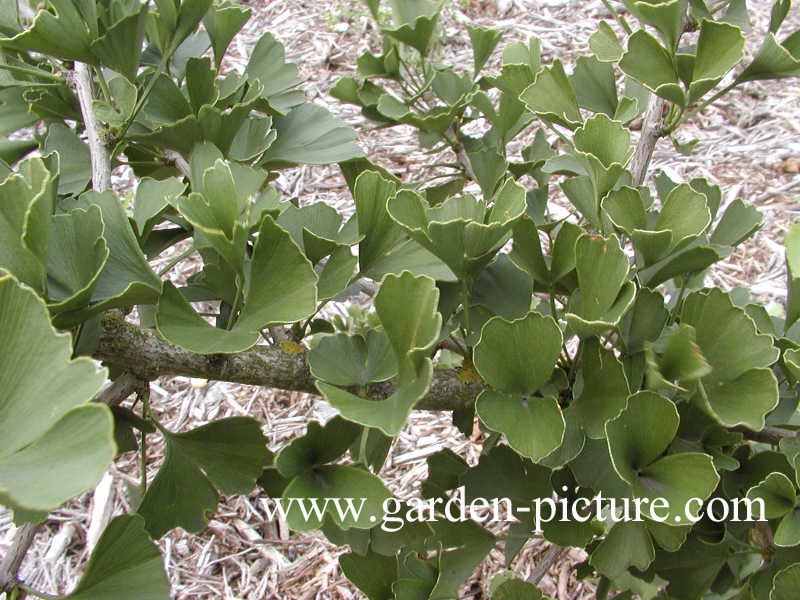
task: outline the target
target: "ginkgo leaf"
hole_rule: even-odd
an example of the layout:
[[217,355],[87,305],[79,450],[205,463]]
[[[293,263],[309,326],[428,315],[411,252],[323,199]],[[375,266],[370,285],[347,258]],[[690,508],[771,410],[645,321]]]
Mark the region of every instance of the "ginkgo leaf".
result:
[[144,519],[137,515],[121,515],[111,521],[101,536],[94,550],[84,573],[74,591],[65,597],[69,600],[100,600],[111,597],[121,600],[167,600],[170,596],[170,585],[165,573],[161,553],[145,529]]
[[238,494],[251,492],[270,457],[266,445],[266,439],[262,433],[258,422],[249,418],[236,417],[216,421],[183,434],[175,434],[162,429],[167,447],[165,460],[142,500],[138,513],[144,517],[148,531],[155,539],[177,526],[194,533],[205,527],[209,514],[216,510],[219,494]]
[[0,355],[0,388],[5,399],[0,408],[0,495],[4,504],[25,511],[48,511],[92,487],[99,481],[116,452],[113,436],[113,418],[107,407],[98,403],[88,404],[105,380],[106,370],[98,370],[88,358],[71,359],[72,349],[69,335],[55,333],[44,304],[30,289],[21,287],[10,275],[0,275],[0,336],[5,341]]

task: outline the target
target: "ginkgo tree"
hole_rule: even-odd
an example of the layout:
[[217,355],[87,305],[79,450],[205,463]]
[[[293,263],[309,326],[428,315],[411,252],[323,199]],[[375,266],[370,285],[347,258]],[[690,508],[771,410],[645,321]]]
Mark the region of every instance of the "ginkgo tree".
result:
[[[428,181],[403,181],[362,154],[354,131],[305,98],[296,66],[269,32],[258,38],[243,70],[225,69],[227,48],[251,12],[227,0],[0,0],[0,500],[20,527],[0,567],[0,590],[12,598],[41,594],[17,576],[36,526],[62,504],[94,487],[115,458],[162,437],[167,451],[154,479],[141,481],[142,497],[107,526],[69,599],[165,599],[171,592],[155,541],[174,528],[202,531],[222,495],[260,493],[282,499],[366,498],[361,516],[328,512],[308,518],[295,508],[285,518],[297,532],[320,528],[331,541],[351,549],[339,559],[343,572],[371,600],[457,599],[461,587],[491,550],[501,544],[510,570],[498,574],[487,593],[494,598],[542,599],[536,584],[513,578],[513,563],[527,540],[540,535],[556,547],[584,547],[588,558],[576,572],[596,585],[597,597],[795,599],[800,581],[800,446],[796,439],[800,356],[800,227],[786,233],[787,300],[778,316],[744,291],[706,288],[704,275],[761,228],[761,213],[742,199],[724,202],[721,188],[704,177],[678,182],[648,169],[657,140],[670,137],[678,154],[692,150],[675,132],[717,99],[753,81],[800,76],[800,32],[782,33],[791,2],[775,1],[762,37],[752,33],[751,20],[764,19],[741,0],[629,0],[605,3],[613,19],[598,22],[586,53],[571,64],[543,59],[538,39],[502,41],[499,30],[468,26],[472,65],[446,64],[439,20],[445,1],[366,0],[382,50],[358,57],[356,74],[339,80],[330,93],[379,127],[412,126],[422,147],[451,161],[444,176]],[[394,532],[379,526],[390,492],[380,477],[382,466],[412,410],[449,411],[465,436],[480,426],[482,454],[476,466],[447,449],[429,457],[422,497],[442,500],[461,487],[468,499],[509,499],[514,522],[500,533],[474,521],[408,520]],[[187,431],[170,431],[150,404],[147,382],[168,375],[186,375],[317,394],[339,413],[326,423],[308,422],[306,433],[274,453],[258,420],[248,417],[221,419]],[[605,509],[584,520],[551,521],[536,532],[529,507],[539,498],[556,498],[570,506],[598,494],[620,500],[667,500],[667,520],[622,521]],[[356,209],[349,218],[332,206],[284,196],[274,183],[281,170],[299,165],[339,164]],[[765,521],[681,522],[682,507],[692,499],[721,506],[756,499],[765,506]],[[373,299],[357,325],[326,317],[325,307],[364,292]],[[132,192],[111,188],[111,171],[124,166],[133,174]],[[185,259],[199,264],[188,280],[172,280],[170,269]],[[150,264],[159,256],[171,257],[159,273]]]

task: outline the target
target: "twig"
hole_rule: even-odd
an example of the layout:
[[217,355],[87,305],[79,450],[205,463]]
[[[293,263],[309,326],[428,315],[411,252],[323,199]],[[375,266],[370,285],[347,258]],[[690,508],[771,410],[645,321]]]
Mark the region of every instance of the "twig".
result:
[[743,426],[737,426],[730,429],[735,432],[742,433],[745,438],[749,440],[775,445],[779,444],[782,439],[789,439],[797,437],[798,433],[797,431],[782,428],[767,426],[759,431],[755,431]]
[[456,155],[459,163],[462,165],[467,176],[473,181],[478,181],[468,155],[462,143],[454,126],[451,126],[444,135],[444,137]]
[[565,548],[558,545],[552,545],[545,553],[541,559],[536,565],[531,575],[528,579],[528,582],[535,585],[538,584],[551,568],[562,556],[568,552],[568,548]]
[[188,178],[190,177],[191,169],[188,162],[181,154],[174,150],[166,149],[163,154],[166,160],[174,165],[182,175]]
[[110,180],[111,170],[109,150],[100,133],[100,126],[95,116],[93,102],[91,67],[85,63],[75,62],[74,82],[87,135],[89,146],[92,171],[92,181],[93,189],[98,192],[104,191],[110,187]]
[[110,406],[116,406],[132,394],[142,389],[145,384],[142,380],[129,372],[125,372],[107,385],[95,396],[95,401],[106,404]]
[[643,185],[657,141],[663,136],[663,113],[666,101],[653,93],[644,118],[640,138],[630,164],[630,168],[635,186]]
[[25,523],[19,527],[16,531],[10,548],[0,563],[0,592],[10,593],[13,588],[18,585],[17,576],[25,556],[34,539],[37,527],[29,523]]

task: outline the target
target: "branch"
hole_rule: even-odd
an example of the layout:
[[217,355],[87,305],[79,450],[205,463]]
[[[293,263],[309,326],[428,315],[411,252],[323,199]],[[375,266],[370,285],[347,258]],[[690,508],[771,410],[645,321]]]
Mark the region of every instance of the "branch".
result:
[[94,99],[92,89],[92,78],[90,65],[76,61],[74,75],[74,82],[87,135],[89,146],[92,170],[92,183],[94,191],[101,192],[110,187],[110,180],[111,170],[109,150],[100,133],[100,125],[95,116],[93,105]]
[[36,526],[29,523],[24,523],[16,531],[10,547],[8,551],[0,563],[0,592],[10,593],[13,588],[18,584],[17,576],[26,553],[33,542],[36,531]]
[[782,428],[767,426],[758,432],[742,426],[731,427],[731,431],[742,433],[745,439],[775,445],[779,444],[782,439],[789,439],[797,437],[798,433],[797,431]]
[[135,392],[139,392],[145,387],[146,383],[139,378],[128,372],[125,372],[107,385],[99,392],[95,398],[96,402],[107,404],[109,406],[115,406],[119,404],[129,396]]
[[472,165],[468,155],[460,139],[455,126],[451,125],[447,132],[443,135],[456,155],[458,161],[464,169],[467,176],[473,181],[477,182],[478,180],[472,167]]
[[653,93],[643,120],[640,138],[630,164],[630,170],[632,174],[634,187],[643,185],[657,141],[663,136],[663,112],[667,101]]
[[531,575],[528,579],[528,582],[537,585],[544,577],[550,569],[561,557],[567,553],[569,549],[555,544],[549,547],[535,567]]
[[175,166],[182,175],[188,178],[190,177],[191,169],[187,160],[179,153],[173,150],[168,149],[164,151],[164,158]]
[[[167,342],[154,331],[125,322],[120,312],[110,312],[105,314],[101,322],[100,342],[93,356],[107,365],[123,369],[135,377],[145,380],[153,380],[160,376],[176,375],[237,383],[319,395],[307,363],[305,350],[297,352],[293,344],[260,345],[240,354],[222,355],[203,355],[194,353]],[[475,373],[456,369],[436,370],[429,390],[415,408],[427,410],[454,410],[470,406],[483,388],[483,383]],[[365,397],[376,400],[386,399],[394,390],[392,383],[375,383],[367,388]]]

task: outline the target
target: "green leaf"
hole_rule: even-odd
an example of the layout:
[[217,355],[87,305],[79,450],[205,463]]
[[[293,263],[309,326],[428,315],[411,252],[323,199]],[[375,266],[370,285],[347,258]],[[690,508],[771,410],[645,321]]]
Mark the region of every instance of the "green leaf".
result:
[[771,336],[758,333],[754,323],[743,309],[736,307],[729,295],[717,289],[690,294],[683,303],[680,322],[693,326],[696,333],[696,342],[712,371],[701,380],[699,398],[709,413],[721,423],[727,426],[742,424],[756,431],[763,429],[765,415],[778,405],[777,382],[769,367],[779,358],[779,352],[773,345]]
[[252,13],[251,8],[243,8],[232,3],[222,2],[213,4],[203,19],[203,24],[211,40],[215,63],[219,71],[226,51],[232,39],[249,19]]
[[[575,133],[573,140],[576,158],[583,163],[593,185],[593,192],[597,195],[592,203],[591,214],[586,217],[595,217],[598,213],[601,198],[614,188],[624,172],[624,168],[633,153],[629,130],[621,123],[613,120],[603,113],[599,113],[585,122]],[[570,188],[565,187],[565,192]]]
[[216,72],[211,66],[211,61],[209,57],[193,57],[188,58],[185,69],[185,84],[190,104],[194,113],[197,114],[203,105],[208,104],[212,105],[216,103],[218,99],[219,93],[215,80],[216,76]]
[[686,11],[687,0],[657,0],[653,2],[624,0],[625,5],[643,22],[653,26],[658,30],[664,40],[669,49],[676,48],[683,29],[682,20]]
[[101,387],[106,375],[105,369],[97,370],[93,362],[85,358],[70,360],[72,352],[70,336],[58,333],[52,328],[46,308],[33,292],[18,285],[11,276],[0,276],[0,337],[4,342],[0,357],[0,386],[5,400],[0,407],[0,496],[5,504],[19,511],[50,511],[71,498],[91,488],[98,482],[113,458],[116,450],[113,438],[113,418],[107,406],[87,403]]
[[308,353],[308,363],[312,374],[316,378],[337,386],[365,385],[371,382],[387,381],[397,374],[397,360],[387,336],[382,330],[370,330],[365,336],[341,334],[325,337]]
[[177,16],[177,20],[171,42],[173,48],[177,48],[196,28],[210,8],[213,0],[181,0]]
[[5,136],[22,128],[32,125],[38,121],[39,117],[29,111],[29,104],[25,99],[23,90],[15,87],[0,90],[0,135]]
[[800,32],[796,31],[780,43],[773,32],[769,32],[754,59],[736,79],[736,84],[748,81],[768,79],[778,79],[797,76],[800,72]]
[[788,277],[785,331],[788,331],[793,324],[800,318],[800,225],[796,224],[792,224],[785,234],[784,240],[786,255],[787,279]]
[[337,296],[349,286],[354,276],[358,262],[358,258],[353,255],[348,246],[338,246],[333,252],[324,266],[318,274],[319,279],[318,284],[318,301],[323,302],[329,300]]
[[526,205],[524,189],[510,178],[499,190],[492,205],[468,195],[450,198],[437,206],[430,207],[421,195],[405,189],[388,200],[389,215],[410,234],[412,238],[439,258],[458,276],[464,278],[474,278],[490,261],[506,241],[513,224],[525,213]]
[[792,547],[800,544],[800,508],[795,507],[787,515],[783,517],[775,531],[774,538],[775,545],[779,547]]
[[800,565],[794,564],[779,571],[773,578],[771,590],[769,596],[769,600],[791,600],[800,586]]
[[686,98],[681,86],[672,55],[651,35],[644,30],[639,30],[629,38],[627,51],[620,61],[619,66],[626,74],[660,96],[682,107],[686,105]]
[[499,184],[505,176],[508,167],[508,163],[504,156],[493,148],[486,148],[482,147],[472,148],[467,147],[467,155],[471,166],[484,198],[491,198],[495,193]]
[[607,21],[600,21],[598,28],[589,38],[589,46],[594,54],[600,61],[607,62],[618,62],[622,57],[624,53],[624,49],[619,42],[616,34]]
[[570,79],[580,106],[595,113],[603,113],[613,119],[619,104],[613,66],[607,62],[603,62],[592,56],[581,56],[577,60],[574,72]]
[[131,82],[135,82],[140,60],[148,17],[148,2],[137,5],[137,10],[132,10],[114,22],[101,37],[92,42],[91,50],[96,57],[100,64],[115,71]]
[[145,528],[144,520],[138,515],[121,515],[112,520],[105,529],[94,550],[84,573],[75,589],[66,598],[70,600],[101,600],[111,597],[121,600],[167,600],[170,596],[170,585],[164,571],[163,560],[158,548],[151,540]]
[[481,27],[475,27],[467,26],[467,30],[469,34],[473,52],[473,63],[474,67],[473,72],[476,77],[483,68],[496,47],[502,35],[500,30]]
[[109,90],[111,94],[110,101],[102,100],[95,100],[93,103],[95,114],[98,120],[112,127],[121,127],[128,119],[132,117],[137,98],[137,91],[135,86],[129,81],[123,77],[118,76],[112,78],[108,83]]
[[186,433],[177,434],[162,430],[166,443],[166,458],[148,489],[137,512],[145,518],[147,531],[156,539],[178,525],[189,532],[197,532],[205,527],[209,514],[214,512],[220,494],[247,494],[256,486],[256,481],[272,457],[266,447],[267,440],[262,433],[258,422],[251,418],[235,417],[212,422]]
[[426,356],[439,337],[442,321],[437,309],[439,293],[433,280],[425,276],[414,276],[409,271],[398,275],[386,275],[374,300],[376,310],[398,363],[400,375],[395,390],[389,398],[382,400],[370,400],[319,381],[316,386],[329,402],[347,419],[366,426],[379,429],[387,435],[394,436],[399,433],[407,418],[410,411],[426,392],[432,376],[432,363]]
[[249,282],[244,297],[244,307],[235,327],[243,330],[252,329],[260,330],[270,325],[296,322],[308,317],[316,311],[316,289],[317,277],[312,266],[286,232],[267,216],[262,223],[254,249],[248,276]]
[[458,597],[458,591],[470,575],[495,545],[495,538],[492,534],[475,522],[469,519],[465,522],[449,522],[445,520],[441,520],[430,523],[431,528],[435,531],[431,541],[436,544],[440,544],[445,551],[439,553],[438,560],[438,575],[435,587],[429,596],[430,600],[448,600]]
[[789,371],[795,379],[800,380],[800,349],[789,349],[784,352],[784,363]]
[[578,239],[575,247],[578,287],[569,300],[566,317],[569,325],[582,338],[603,333],[616,326],[635,300],[635,285],[628,279],[629,263],[616,237],[604,238],[584,235]]
[[72,0],[48,0],[53,12],[43,8],[37,12],[29,28],[11,37],[0,38],[0,44],[6,47],[35,52],[66,60],[74,60],[96,65],[96,59],[90,48],[95,36],[81,15],[78,4]]
[[616,229],[630,236],[637,230],[644,230],[647,226],[647,213],[642,194],[635,188],[625,186],[610,192],[603,200],[601,204],[601,212],[608,217]]
[[542,465],[553,469],[558,469],[565,466],[578,456],[583,449],[586,443],[586,437],[576,415],[576,411],[570,405],[562,411],[565,424],[565,428],[562,443],[556,450],[552,452],[543,459],[538,462]]
[[533,293],[533,281],[526,272],[516,267],[506,254],[499,254],[481,273],[473,287],[470,301],[472,305],[486,307],[492,314],[501,316],[507,319],[514,319],[523,317],[530,311]]
[[608,422],[605,427],[611,456],[616,470],[623,479],[629,483],[633,483],[642,469],[656,460],[666,449],[675,436],[680,419],[675,405],[668,399],[652,392],[638,392],[628,399],[627,408],[621,412],[617,418]]
[[40,295],[44,295],[46,290],[46,268],[51,216],[55,207],[55,183],[41,158],[31,158],[20,164],[17,173],[8,176],[0,185],[0,267],[11,273],[16,279],[37,291]]
[[614,525],[605,538],[591,554],[590,562],[599,572],[608,577],[615,579],[632,567],[644,572],[655,558],[655,550],[652,540],[645,523],[633,521],[622,521]]
[[278,217],[277,223],[289,232],[294,240],[314,265],[336,248],[342,217],[333,207],[321,202],[320,202],[298,208],[290,204]]
[[250,82],[258,81],[263,87],[261,95],[269,104],[271,108],[280,114],[285,115],[290,109],[303,103],[305,98],[303,93],[295,89],[302,82],[296,64],[285,62],[285,51],[283,45],[278,42],[271,33],[266,32],[260,37],[252,51],[245,72]]
[[430,9],[432,12],[418,15],[412,20],[403,20],[399,26],[395,28],[383,28],[384,34],[402,43],[410,46],[414,48],[423,56],[427,56],[438,21],[439,13],[444,2],[438,2],[438,6]]
[[727,73],[737,65],[744,55],[745,38],[739,28],[729,24],[704,19],[701,25],[689,94],[689,103],[694,102],[700,98],[719,83]]
[[393,392],[388,398],[381,400],[366,399],[318,380],[316,386],[329,403],[340,412],[344,418],[367,427],[378,429],[387,435],[393,437],[399,434],[403,427],[413,406],[426,394],[433,374],[433,367],[430,359],[424,358],[421,363],[413,367],[402,365],[399,378]]
[[385,600],[394,597],[392,590],[393,585],[398,578],[398,559],[394,556],[382,556],[373,552],[369,552],[363,556],[350,552],[339,557],[339,565],[348,580],[364,593],[369,600]]
[[[664,340],[663,352],[658,346],[645,345],[648,356],[648,388],[657,389],[664,387],[682,390],[681,384],[696,381],[709,374],[712,370],[695,341],[695,332],[693,326],[683,323]],[[656,352],[660,354],[659,358],[654,357]]]
[[727,208],[710,238],[712,244],[732,246],[737,246],[754,234],[763,224],[763,216],[756,206],[746,205],[741,199],[737,198]]
[[574,406],[576,418],[589,438],[599,439],[605,437],[605,424],[619,414],[627,406],[627,399],[630,393],[623,366],[612,350],[602,347],[596,337],[585,340],[582,355],[583,369],[578,376],[580,384],[576,383]]
[[147,237],[163,212],[176,203],[178,198],[183,194],[186,188],[186,184],[176,177],[172,177],[160,180],[145,177],[140,180],[134,197],[133,216],[140,237]]
[[326,109],[309,103],[293,109],[285,116],[275,117],[273,125],[278,133],[277,138],[261,157],[260,165],[272,169],[303,164],[321,165],[341,162],[351,159],[363,157],[364,153],[355,142],[356,136],[351,128],[330,116]]
[[47,268],[48,272],[47,289],[50,310],[56,313],[64,311],[77,310],[88,306],[94,288],[108,258],[109,252],[103,234],[104,227],[100,210],[95,205],[86,210],[76,209],[68,213],[56,214],[51,217],[51,228],[49,236]]
[[577,97],[560,61],[556,59],[551,67],[539,71],[535,81],[522,94],[520,98],[528,107],[532,111],[542,117],[573,129],[582,122]]
[[510,446],[521,455],[536,461],[541,460],[559,447],[563,440],[566,425],[557,401],[551,397],[523,397],[513,396],[489,390],[483,390],[476,401],[476,412],[484,424],[490,429],[504,434]]
[[178,289],[170,282],[165,282],[155,317],[157,329],[162,336],[174,344],[194,352],[210,354],[236,354],[254,346],[259,340],[260,332],[236,329],[230,331],[212,326],[194,311]]
[[542,600],[545,598],[540,590],[533,584],[522,581],[518,579],[510,579],[501,584],[494,592],[491,596],[492,600]]
[[615,469],[610,456],[607,440],[598,440],[586,439],[582,450],[579,455],[570,462],[569,467],[579,485],[589,488],[597,492],[602,492],[605,497],[624,498],[631,497],[631,490],[629,484],[622,480]]
[[424,276],[416,276],[409,272],[405,272],[400,275],[387,275],[383,280],[374,301],[375,308],[398,360],[402,360],[407,356],[427,352],[438,339],[442,323],[442,317],[437,311],[439,291],[431,278]]
[[243,299],[244,305],[233,327],[229,330],[214,327],[202,319],[170,284],[165,284],[156,315],[156,327],[165,338],[186,349],[203,354],[230,354],[243,351],[253,346],[259,339],[259,332],[270,325],[296,322],[310,316],[316,309],[316,287],[317,277],[313,267],[287,232],[278,226],[268,215],[262,223],[249,266]]
[[49,126],[43,149],[43,154],[57,153],[59,166],[58,193],[62,195],[77,195],[84,191],[91,180],[91,164],[88,146],[84,144],[73,130],[61,123],[53,123]]
[[275,461],[275,466],[283,477],[289,479],[303,473],[312,471],[316,468],[334,461],[344,454],[359,434],[359,427],[336,416],[323,426],[314,421],[309,422],[306,433],[302,436],[294,439],[282,449]]
[[553,318],[531,312],[524,318],[512,321],[508,321],[500,317],[493,317],[482,327],[480,339],[474,350],[474,360],[475,366],[482,378],[496,390],[512,394],[533,394],[549,380],[561,350],[562,340],[561,331]]
[[511,42],[503,48],[502,65],[523,65],[529,67],[531,72],[535,73],[539,71],[541,67],[541,42],[537,37],[531,36],[527,44],[520,41]]
[[550,283],[550,271],[543,253],[538,229],[534,221],[526,215],[516,223],[513,229],[513,246],[508,256],[515,265],[529,274],[537,283],[544,284]]
[[353,190],[359,234],[359,249],[358,256],[360,272],[377,280],[387,273],[399,273],[405,270],[428,275],[438,280],[454,281],[455,277],[449,269],[428,250],[408,238],[407,234],[387,212],[387,202],[397,191],[397,184],[374,171],[368,170],[363,172],[357,177]]
[[770,32],[775,33],[778,31],[788,15],[791,5],[791,0],[776,0],[774,1],[770,17],[769,30]]
[[794,485],[787,476],[779,472],[772,472],[762,482],[748,490],[747,498],[752,500],[759,499],[764,502],[764,516],[768,519],[774,519],[782,517],[794,508],[797,502],[797,496]]
[[640,392],[628,398],[628,406],[617,418],[606,425],[607,440],[614,467],[622,479],[632,485],[634,496],[647,499],[651,503],[656,498],[664,498],[667,503],[667,524],[674,525],[680,524],[687,503],[693,498],[707,499],[716,488],[719,477],[713,466],[712,458],[706,454],[686,452],[658,458],[674,438],[680,419],[674,405],[670,400],[652,392]]
[[[352,466],[328,465],[294,477],[283,492],[283,502],[287,509],[286,522],[294,531],[308,531],[321,528],[323,518],[328,518],[341,529],[369,529],[383,518],[383,504],[391,495],[379,478],[364,470]],[[327,498],[341,499],[345,504],[347,499],[352,499],[355,507],[361,509],[358,517],[349,511],[340,513],[333,502],[324,503]],[[304,499],[304,503],[290,503],[289,498]]]
[[[155,304],[161,289],[161,281],[152,271],[143,254],[131,224],[117,196],[108,190],[102,193],[87,192],[74,202],[74,207],[87,209],[92,206],[100,207],[104,225],[103,236],[109,249],[109,256],[93,290],[90,313],[95,314],[105,309],[134,304]],[[79,313],[74,318],[79,319],[86,316]]]

